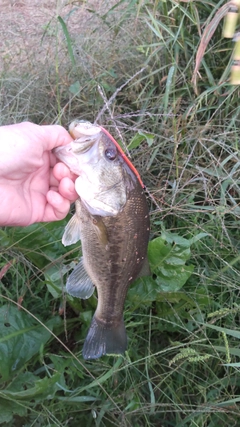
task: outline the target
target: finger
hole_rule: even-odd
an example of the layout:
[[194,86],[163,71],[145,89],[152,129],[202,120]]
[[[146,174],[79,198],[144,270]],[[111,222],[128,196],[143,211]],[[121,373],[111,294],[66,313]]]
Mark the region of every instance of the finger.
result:
[[49,152],[50,166],[53,167],[54,167],[58,160],[57,159],[55,155],[50,150]]
[[62,126],[56,125],[41,125],[40,128],[42,133],[43,139],[43,149],[46,150],[51,150],[56,147],[59,146],[65,145],[71,142],[73,140],[72,139],[69,133]]
[[65,198],[69,200],[70,202],[74,202],[79,197],[75,189],[75,186],[73,182],[70,178],[66,177],[65,177],[60,181],[59,185],[58,190],[61,195]]
[[54,187],[58,188],[59,184],[59,180],[55,177],[53,173],[53,169],[50,169],[50,173],[49,182],[50,187]]
[[56,179],[59,181],[65,177],[67,177],[73,180],[74,182],[77,177],[75,174],[73,174],[65,164],[61,162],[58,162],[53,168],[53,173]]
[[46,221],[51,221],[60,220],[66,217],[70,209],[70,201],[61,196],[60,194],[54,191],[50,190],[47,194],[46,197],[48,202],[43,220]]

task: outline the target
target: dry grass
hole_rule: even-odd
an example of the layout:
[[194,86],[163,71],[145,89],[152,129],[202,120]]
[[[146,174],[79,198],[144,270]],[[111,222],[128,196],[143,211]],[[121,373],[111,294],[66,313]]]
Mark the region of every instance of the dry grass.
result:
[[66,43],[63,33],[60,33],[57,40],[58,46],[56,46],[56,31],[57,17],[60,16],[64,19],[70,30],[73,37],[89,34],[89,28],[96,28],[97,22],[99,18],[88,11],[87,8],[95,10],[97,14],[102,14],[109,3],[104,1],[84,2],[71,2],[51,0],[48,1],[27,0],[23,1],[5,1],[0,7],[0,15],[1,39],[0,45],[1,51],[1,68],[8,66],[8,71],[16,72],[16,68],[21,70],[25,67],[30,67],[30,71],[35,68],[38,69],[39,63],[48,66],[55,63],[56,48],[61,52],[66,52]]
[[[0,19],[1,37],[0,48],[1,86],[1,118],[2,124],[21,121],[26,119],[40,123],[62,122],[64,125],[80,114],[86,115],[86,110],[90,120],[94,121],[102,101],[97,92],[97,84],[100,83],[105,90],[111,93],[124,81],[126,75],[131,75],[136,72],[141,61],[141,55],[136,50],[138,39],[138,20],[133,21],[129,19],[131,8],[122,7],[114,8],[116,1],[107,1],[67,2],[54,0],[47,2],[42,2],[26,0],[21,2],[6,2],[0,6]],[[68,29],[69,41],[65,36],[58,17],[62,18]],[[69,54],[69,42],[74,56],[74,64]],[[92,110],[90,118],[88,110]]]

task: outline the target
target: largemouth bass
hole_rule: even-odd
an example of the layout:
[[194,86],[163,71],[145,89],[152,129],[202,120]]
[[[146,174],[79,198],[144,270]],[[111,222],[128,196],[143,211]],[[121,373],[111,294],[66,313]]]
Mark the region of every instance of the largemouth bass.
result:
[[65,229],[62,241],[65,246],[75,243],[81,239],[82,257],[68,278],[66,285],[67,292],[72,296],[85,299],[91,297],[96,286],[98,295],[98,304],[86,339],[83,348],[83,358],[88,359],[94,359],[106,354],[123,354],[127,348],[127,338],[123,318],[124,304],[128,288],[133,281],[141,274],[141,269],[146,271],[147,255],[147,248],[150,228],[148,208],[141,180],[136,170],[111,135],[103,128],[87,123],[72,122],[69,129],[74,141],[67,145],[54,150],[55,155],[71,169],[78,176],[75,185],[79,198],[76,202],[76,212],[67,225]]

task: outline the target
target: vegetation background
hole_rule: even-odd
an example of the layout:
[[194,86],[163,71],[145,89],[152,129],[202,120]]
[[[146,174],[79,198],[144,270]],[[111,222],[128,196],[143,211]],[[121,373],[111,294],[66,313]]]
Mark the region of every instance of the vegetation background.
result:
[[[151,215],[151,240],[148,252],[154,278],[139,279],[129,290],[124,313],[129,340],[128,352],[125,357],[104,357],[95,361],[83,361],[81,354],[82,346],[96,303],[96,295],[83,303],[64,294],[66,275],[78,259],[80,252],[78,245],[65,249],[60,242],[66,220],[50,224],[38,224],[25,228],[0,229],[1,258],[0,267],[1,306],[0,311],[0,422],[1,426],[72,426],[120,426],[195,427],[240,426],[240,375],[239,322],[240,248],[240,183],[239,168],[240,88],[228,82],[234,42],[222,38],[222,21],[216,24],[216,17],[225,1],[124,0],[118,1],[2,0],[0,7],[0,93],[1,125],[29,120],[41,124],[60,123],[65,127],[75,118],[94,121],[105,104],[104,98],[114,98],[110,108],[102,112],[99,120],[128,150],[146,185]],[[194,71],[197,51],[204,32],[207,38],[206,49],[194,87]]]

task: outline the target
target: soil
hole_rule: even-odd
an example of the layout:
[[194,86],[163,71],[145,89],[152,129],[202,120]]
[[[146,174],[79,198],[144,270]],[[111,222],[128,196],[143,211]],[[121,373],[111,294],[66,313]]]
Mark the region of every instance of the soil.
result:
[[28,67],[33,68],[40,62],[46,64],[52,61],[56,53],[56,49],[61,50],[66,50],[66,40],[61,26],[58,20],[59,15],[66,23],[68,31],[73,38],[86,35],[97,26],[101,29],[101,20],[100,16],[110,8],[112,2],[104,0],[80,1],[42,0],[27,0],[23,1],[7,0],[1,0],[0,7],[0,26],[1,30],[0,43],[0,65],[1,71],[6,69],[10,72],[20,68]]

